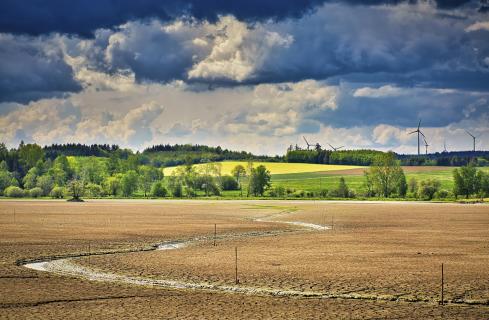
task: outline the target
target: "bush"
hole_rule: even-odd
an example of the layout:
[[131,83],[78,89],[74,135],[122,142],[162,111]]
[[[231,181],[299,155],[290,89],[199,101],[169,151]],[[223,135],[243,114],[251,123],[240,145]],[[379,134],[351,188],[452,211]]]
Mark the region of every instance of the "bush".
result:
[[172,195],[179,198],[183,196],[183,189],[181,184],[179,183],[176,183],[172,189]]
[[324,198],[326,198],[328,195],[328,190],[326,189],[321,189],[319,192],[319,197]]
[[154,197],[165,197],[167,194],[167,189],[163,186],[162,182],[158,181],[152,184],[151,193]]
[[221,184],[222,190],[238,190],[239,188],[238,182],[237,181],[234,177],[227,175],[221,177]]
[[23,197],[25,193],[24,190],[16,186],[8,186],[4,191],[4,195],[7,197],[18,198]]
[[450,193],[449,191],[445,190],[440,190],[435,193],[434,198],[441,199],[445,199],[449,197]]
[[274,188],[276,193],[276,196],[279,197],[285,197],[286,195],[286,190],[284,186],[279,185]]
[[431,200],[434,196],[437,191],[439,191],[441,184],[439,180],[435,179],[428,179],[420,182],[419,189],[418,194],[419,192],[419,196],[425,200]]
[[330,191],[330,196],[334,197],[347,198],[350,196],[350,191],[347,185],[346,184],[345,180],[342,176],[339,181],[338,187],[335,189]]
[[94,198],[101,197],[104,193],[103,189],[100,185],[92,183],[88,183],[85,190],[86,191],[88,196],[91,197],[96,197]]
[[301,198],[299,197],[304,197],[305,195],[305,191],[303,190],[297,190],[293,192],[292,195],[294,197]]
[[42,196],[43,195],[43,191],[40,187],[37,187],[30,189],[29,192],[28,191],[30,197],[37,198]]
[[60,199],[64,198],[65,192],[64,188],[62,187],[54,187],[51,192],[50,195],[51,197],[56,199]]
[[281,186],[278,186],[271,188],[265,192],[265,195],[271,197],[285,197],[286,195],[286,191],[285,187]]

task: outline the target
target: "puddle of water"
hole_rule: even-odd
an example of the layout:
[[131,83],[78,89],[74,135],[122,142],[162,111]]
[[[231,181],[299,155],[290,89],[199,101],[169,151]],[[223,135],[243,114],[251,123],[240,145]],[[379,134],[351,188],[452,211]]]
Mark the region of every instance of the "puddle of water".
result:
[[187,244],[183,242],[169,242],[171,243],[167,243],[159,244],[156,248],[157,251],[170,250],[184,248]]

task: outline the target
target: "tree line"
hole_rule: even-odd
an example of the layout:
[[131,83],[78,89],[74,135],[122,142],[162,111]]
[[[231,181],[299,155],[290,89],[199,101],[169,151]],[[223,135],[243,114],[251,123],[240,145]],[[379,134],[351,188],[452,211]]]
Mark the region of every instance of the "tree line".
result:
[[[231,175],[223,175],[220,163],[201,161],[199,167],[194,164],[195,159],[188,155],[182,166],[177,167],[170,176],[164,177],[163,168],[154,165],[144,153],[126,152],[118,147],[108,146],[103,150],[110,151],[110,157],[99,157],[93,156],[77,157],[60,155],[53,159],[45,149],[35,144],[27,144],[21,143],[17,149],[8,150],[4,145],[0,143],[0,195],[11,197],[46,197],[61,198],[69,196],[75,198],[86,197],[169,197],[220,196],[223,191],[234,191],[233,196],[302,197],[333,198],[351,198],[358,197],[373,198],[409,198],[430,200],[434,198],[487,197],[489,193],[489,174],[477,168],[475,163],[453,170],[454,190],[442,190],[440,181],[433,179],[418,181],[412,177],[408,182],[396,154],[379,152],[375,156],[367,152],[358,152],[357,158],[372,157],[371,164],[364,174],[363,194],[349,187],[344,178],[339,178],[337,187],[330,190],[323,189],[318,192],[295,190],[282,185],[272,185],[270,172],[263,165],[255,168],[251,159],[245,166],[239,165],[232,170]],[[352,153],[342,152],[346,156]]]
[[[386,153],[381,151],[364,149],[358,150],[339,150],[335,151],[319,149],[309,150],[291,150],[289,149],[284,158],[284,162],[299,163],[330,164],[352,165],[365,166],[369,166],[373,164],[378,157]],[[459,152],[450,152],[436,153],[425,155],[406,155],[394,154],[396,159],[399,160],[402,166],[465,166],[471,164],[481,167],[484,166],[489,166],[489,151],[461,151]]]
[[[183,166],[177,168],[172,176],[164,177],[163,168],[153,165],[148,157],[144,154],[128,152],[115,146],[103,146],[99,149],[100,145],[85,146],[71,145],[54,145],[47,149],[35,144],[27,144],[21,143],[17,149],[8,150],[4,144],[0,144],[0,195],[11,197],[44,197],[63,198],[69,196],[78,200],[81,196],[96,197],[123,197],[144,196],[163,197],[167,196],[180,197],[195,197],[198,191],[203,191],[207,195],[220,195],[221,191],[240,190],[242,196],[243,178],[247,179],[246,196],[261,196],[269,186],[271,177],[270,172],[263,166],[254,167],[250,161],[247,168],[240,166],[235,167],[232,175],[221,175],[221,163],[206,162],[197,168],[194,163],[195,159],[188,155]],[[68,156],[61,154],[52,159],[53,151],[72,153],[74,150],[91,152],[95,150],[103,150],[110,153],[109,157],[87,156]]]

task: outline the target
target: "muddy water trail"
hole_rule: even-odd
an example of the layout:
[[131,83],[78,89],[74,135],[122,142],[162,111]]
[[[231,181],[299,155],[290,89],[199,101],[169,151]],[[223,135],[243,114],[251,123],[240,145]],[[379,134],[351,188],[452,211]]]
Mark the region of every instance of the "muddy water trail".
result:
[[[342,293],[314,291],[304,291],[262,287],[258,287],[242,285],[224,285],[206,282],[193,282],[171,279],[154,279],[122,275],[86,267],[75,263],[75,259],[87,256],[86,254],[61,257],[49,257],[17,262],[25,267],[33,270],[47,272],[59,275],[74,277],[93,281],[148,286],[171,289],[180,289],[199,290],[256,295],[283,296],[310,298],[359,299],[365,300],[396,301],[435,304],[439,301],[424,298],[395,295],[377,295],[361,293]],[[251,232],[247,233],[222,235],[217,238],[219,240],[274,236],[287,233],[294,233],[308,231],[313,232],[329,230],[330,226],[314,224],[300,221],[285,221],[273,220],[292,212],[286,211],[257,219],[253,221],[277,223],[296,226],[301,228],[294,230],[283,230],[263,232]],[[91,255],[100,255],[119,254],[131,252],[177,250],[204,241],[209,241],[212,237],[198,237],[190,239],[166,242],[157,244],[151,247],[137,250],[115,251],[103,253],[94,253]],[[455,300],[446,302],[464,305],[470,304],[489,305],[489,301],[473,301]]]

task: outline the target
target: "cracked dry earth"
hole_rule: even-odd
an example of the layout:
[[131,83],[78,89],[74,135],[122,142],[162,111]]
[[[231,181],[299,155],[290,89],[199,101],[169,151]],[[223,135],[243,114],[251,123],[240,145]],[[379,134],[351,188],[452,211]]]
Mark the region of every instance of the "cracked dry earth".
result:
[[[400,318],[489,319],[489,240],[489,205],[398,203],[289,202],[283,201],[92,201],[80,204],[51,201],[0,201],[0,319],[94,319],[216,318],[223,319],[261,318],[330,319]],[[86,278],[32,270],[14,264],[18,260],[63,255],[98,254],[68,259],[69,265],[94,271],[157,281],[168,280],[189,283],[204,283],[219,287],[234,287],[234,247],[238,247],[240,288],[257,288],[261,290],[321,293],[319,296],[277,296],[273,294],[231,293],[220,290],[173,289],[117,282],[93,281]],[[155,243],[199,238],[179,250],[133,252],[104,255],[100,253],[148,248]],[[439,306],[441,262],[445,264],[445,306]],[[334,230],[317,230],[289,222],[300,222],[312,225],[328,226],[334,221]],[[218,240],[213,247],[214,224],[218,225]]]

